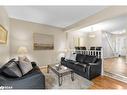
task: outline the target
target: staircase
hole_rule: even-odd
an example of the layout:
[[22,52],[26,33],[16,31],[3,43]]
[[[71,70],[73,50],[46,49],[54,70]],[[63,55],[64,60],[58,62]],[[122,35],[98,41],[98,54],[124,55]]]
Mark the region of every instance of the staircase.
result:
[[112,52],[113,56],[117,55],[116,54],[115,50],[114,50],[109,37],[107,32],[104,32],[106,39]]

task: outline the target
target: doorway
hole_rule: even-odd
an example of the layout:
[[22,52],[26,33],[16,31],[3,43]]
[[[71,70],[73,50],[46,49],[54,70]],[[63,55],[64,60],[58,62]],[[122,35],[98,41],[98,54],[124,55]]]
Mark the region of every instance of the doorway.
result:
[[121,17],[117,17],[112,19],[106,22],[109,22],[112,27],[113,28],[109,27],[103,31],[102,43],[104,59],[104,73],[110,75],[111,75],[111,77],[117,76],[116,80],[119,76],[120,78],[121,79],[126,78],[127,81],[127,62],[126,58],[127,48],[126,44],[127,36],[127,26],[126,28],[127,22],[127,17],[125,16],[119,16]]

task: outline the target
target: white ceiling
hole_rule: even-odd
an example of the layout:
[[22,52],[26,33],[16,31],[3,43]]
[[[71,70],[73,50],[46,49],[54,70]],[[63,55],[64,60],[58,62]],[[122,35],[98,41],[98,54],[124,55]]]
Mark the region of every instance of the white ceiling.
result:
[[5,7],[7,11],[10,18],[14,18],[27,21],[39,23],[44,24],[50,25],[63,28],[70,25],[75,23],[79,21],[88,17],[89,16],[93,15],[98,12],[102,10],[107,7],[101,6],[9,6]]
[[86,32],[90,32],[99,30],[103,30],[111,33],[114,32],[120,32],[126,29],[127,29],[127,14],[123,15],[116,17],[110,19],[96,24],[83,28],[77,31]]

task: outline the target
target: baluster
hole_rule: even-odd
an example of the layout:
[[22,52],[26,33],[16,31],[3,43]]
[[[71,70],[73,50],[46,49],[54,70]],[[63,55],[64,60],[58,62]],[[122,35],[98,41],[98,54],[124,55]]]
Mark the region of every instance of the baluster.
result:
[[97,56],[99,59],[99,51],[97,51]]
[[93,55],[93,51],[91,49],[91,55]]

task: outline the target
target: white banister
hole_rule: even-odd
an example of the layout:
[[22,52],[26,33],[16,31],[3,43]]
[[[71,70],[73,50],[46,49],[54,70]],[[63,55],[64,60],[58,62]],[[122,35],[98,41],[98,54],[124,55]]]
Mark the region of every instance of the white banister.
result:
[[102,51],[100,50],[75,50],[74,52],[78,54],[82,54],[89,55],[97,56],[98,58],[102,58]]

